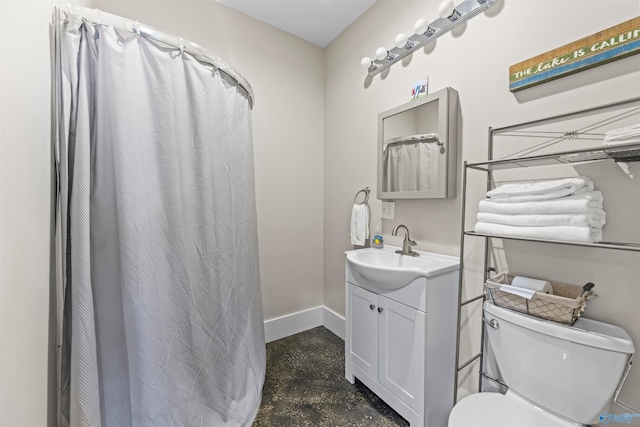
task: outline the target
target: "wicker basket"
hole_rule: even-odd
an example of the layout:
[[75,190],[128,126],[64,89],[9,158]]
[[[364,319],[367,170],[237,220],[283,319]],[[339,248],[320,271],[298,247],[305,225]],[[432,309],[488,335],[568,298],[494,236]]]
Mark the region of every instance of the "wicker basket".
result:
[[554,292],[553,295],[539,292],[535,292],[533,298],[529,300],[523,297],[499,290],[502,285],[511,285],[515,275],[503,273],[499,273],[486,281],[485,285],[494,303],[499,306],[537,317],[569,325],[573,325],[586,307],[588,300],[593,297],[593,283],[588,283],[584,287],[560,282],[550,282]]

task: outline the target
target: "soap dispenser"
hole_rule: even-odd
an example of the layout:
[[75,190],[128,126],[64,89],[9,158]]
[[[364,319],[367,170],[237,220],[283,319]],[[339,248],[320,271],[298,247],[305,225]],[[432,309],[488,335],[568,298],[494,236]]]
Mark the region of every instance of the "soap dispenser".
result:
[[380,249],[384,247],[383,239],[382,235],[380,231],[380,226],[375,226],[373,235],[371,243],[373,248]]

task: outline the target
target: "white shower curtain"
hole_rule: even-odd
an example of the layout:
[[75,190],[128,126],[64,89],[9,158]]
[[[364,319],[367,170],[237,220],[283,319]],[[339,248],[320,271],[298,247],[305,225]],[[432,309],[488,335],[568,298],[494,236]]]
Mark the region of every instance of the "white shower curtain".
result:
[[59,124],[59,193],[64,299],[59,421],[61,426],[250,426],[259,406],[265,370],[265,350],[258,263],[250,105],[246,93],[227,75],[177,49],[162,47],[147,39],[69,17],[58,26],[60,78]]
[[436,143],[416,142],[397,142],[387,144],[383,153],[383,191],[393,192],[416,191],[431,191],[438,189],[438,167],[440,147]]

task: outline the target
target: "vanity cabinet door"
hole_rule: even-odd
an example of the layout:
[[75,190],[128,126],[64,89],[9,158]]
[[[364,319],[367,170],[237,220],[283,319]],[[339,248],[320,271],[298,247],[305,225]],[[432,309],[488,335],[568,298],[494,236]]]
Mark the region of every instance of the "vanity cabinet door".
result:
[[373,379],[377,379],[378,371],[378,295],[356,286],[348,284],[349,289],[348,302],[348,325],[350,338],[348,351],[351,362],[365,372]]
[[426,318],[425,313],[379,295],[379,329],[379,383],[385,387],[419,414],[424,414],[425,345],[426,335]]

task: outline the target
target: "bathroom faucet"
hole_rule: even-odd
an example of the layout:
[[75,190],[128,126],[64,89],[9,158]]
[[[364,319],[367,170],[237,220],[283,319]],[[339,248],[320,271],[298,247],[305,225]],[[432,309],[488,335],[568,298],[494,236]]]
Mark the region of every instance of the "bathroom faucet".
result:
[[409,231],[407,227],[403,224],[399,224],[394,227],[392,231],[392,235],[396,237],[398,229],[404,228],[405,232],[405,237],[403,241],[403,250],[396,250],[395,252],[402,255],[406,255],[416,257],[420,255],[419,253],[413,251],[411,247],[413,245],[417,245],[416,241],[411,240],[409,236]]

